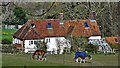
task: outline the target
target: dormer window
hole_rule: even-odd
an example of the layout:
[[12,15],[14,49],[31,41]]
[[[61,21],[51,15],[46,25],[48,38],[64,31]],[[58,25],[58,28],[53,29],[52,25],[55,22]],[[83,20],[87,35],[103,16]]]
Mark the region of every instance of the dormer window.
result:
[[48,29],[52,29],[52,24],[50,23],[48,23],[47,26]]
[[115,37],[115,42],[118,43],[118,39],[116,38]]
[[36,27],[34,23],[32,23],[31,26],[33,28],[35,28]]
[[85,29],[86,28],[88,28],[89,27],[88,22],[84,22]]

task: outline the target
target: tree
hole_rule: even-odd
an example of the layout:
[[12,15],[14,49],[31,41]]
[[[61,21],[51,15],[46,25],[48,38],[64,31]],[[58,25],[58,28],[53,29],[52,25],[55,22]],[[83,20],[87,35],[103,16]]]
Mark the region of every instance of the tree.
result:
[[3,39],[2,42],[2,44],[13,44],[11,43],[13,42],[8,39]]
[[119,43],[116,44],[108,43],[112,49],[119,49],[119,45],[120,45]]
[[47,44],[46,46],[47,42],[43,41],[39,40],[41,41],[36,42],[37,48],[41,50],[45,50],[43,51],[47,52]]
[[75,52],[76,51],[86,51],[96,53],[98,49],[98,46],[90,44],[88,44],[88,41],[86,37],[81,36],[77,37],[73,36],[67,36],[65,37],[71,41],[72,48],[71,46],[71,51]]
[[66,53],[70,53],[71,44],[70,44],[68,39],[60,40],[62,39],[56,39],[57,46],[57,50],[58,49],[60,54],[64,53],[62,52]]
[[28,19],[25,12],[24,13],[23,9],[17,6],[16,6],[14,10],[13,9],[14,15],[15,16],[12,21],[13,23],[11,24],[22,24],[26,23]]
[[[64,2],[66,3],[62,2],[58,2],[52,3],[51,2],[45,3],[47,2],[43,3],[39,3],[39,2],[37,3],[28,2],[24,3],[13,3],[16,5],[9,4],[9,5],[5,7],[1,7],[4,9],[2,10],[4,15],[3,17],[4,17],[3,21],[7,21],[3,23],[15,24],[14,23],[20,24],[25,23],[27,19],[26,14],[29,18],[38,19],[45,19],[49,18],[48,19],[52,18],[53,19],[57,19],[59,18],[58,14],[62,12],[63,14],[64,12],[64,20],[77,19],[84,19],[88,18],[91,12],[94,11],[96,12],[96,19],[100,29],[102,36],[118,36],[116,35],[120,34],[118,30],[120,28],[119,25],[119,17],[120,13],[119,15],[120,9],[118,8],[120,8],[119,4],[120,2]],[[13,14],[11,9],[14,9],[14,15],[11,14]],[[41,16],[39,15],[44,14]],[[12,3],[11,1],[10,3]],[[13,7],[14,6],[16,7]]]
[[72,36],[67,36],[65,37],[71,41],[72,48],[71,46],[71,50],[74,51],[84,51],[86,46],[88,45],[88,43],[87,38],[86,38],[82,36],[78,37]]

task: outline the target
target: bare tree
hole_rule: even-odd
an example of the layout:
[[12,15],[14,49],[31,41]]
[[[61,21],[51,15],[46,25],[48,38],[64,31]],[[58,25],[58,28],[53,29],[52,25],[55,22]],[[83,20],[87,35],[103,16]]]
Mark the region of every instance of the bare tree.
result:
[[70,53],[71,45],[68,40],[64,39],[65,40],[56,39],[58,49],[61,55],[64,51],[64,49],[66,53]]

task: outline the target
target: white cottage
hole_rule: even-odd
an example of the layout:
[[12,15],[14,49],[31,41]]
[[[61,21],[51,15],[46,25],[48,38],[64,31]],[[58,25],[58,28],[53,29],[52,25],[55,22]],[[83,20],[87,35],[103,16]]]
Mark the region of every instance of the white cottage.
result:
[[[13,45],[14,43],[17,48],[18,45],[16,44],[21,44],[21,49],[24,49],[24,52],[27,53],[32,51],[32,52],[38,49],[37,46],[37,42],[41,40],[43,40],[48,43],[46,43],[47,47],[47,51],[51,53],[51,54],[55,53],[53,54],[58,54],[58,49],[60,50],[60,54],[64,53],[63,52],[63,50],[66,46],[67,47],[70,49],[71,45],[69,43],[65,38],[65,33],[64,26],[61,24],[60,23],[58,19],[54,19],[54,20],[52,19],[47,20],[35,21],[30,20],[19,29],[13,36],[14,40],[13,38]],[[58,40],[62,41],[61,43],[67,42],[68,43],[63,44],[60,49],[58,43],[57,39]]]
[[38,49],[37,44],[38,41],[44,41],[46,42],[47,50],[49,53],[54,54],[52,53],[57,54],[62,54],[64,49],[69,49],[71,48],[70,41],[65,38],[65,36],[69,35],[72,36],[83,36],[88,37],[96,35],[94,36],[100,36],[100,33],[99,28],[96,21],[92,21],[88,19],[86,20],[63,20],[63,13],[60,14],[60,19],[53,19],[37,20],[29,20],[16,32],[13,36],[13,45],[24,50],[25,53],[32,51],[36,51],[34,50]]

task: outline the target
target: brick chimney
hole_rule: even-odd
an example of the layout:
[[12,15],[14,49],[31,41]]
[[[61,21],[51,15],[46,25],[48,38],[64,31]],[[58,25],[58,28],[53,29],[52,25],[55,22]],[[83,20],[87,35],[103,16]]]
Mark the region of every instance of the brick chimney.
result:
[[59,13],[59,19],[62,20],[64,19],[64,14],[63,13]]

